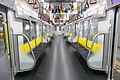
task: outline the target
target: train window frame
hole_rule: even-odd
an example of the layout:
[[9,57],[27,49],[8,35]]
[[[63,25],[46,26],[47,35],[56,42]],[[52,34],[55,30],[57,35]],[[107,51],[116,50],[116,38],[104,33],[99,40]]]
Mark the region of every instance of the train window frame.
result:
[[[5,53],[7,49],[6,44],[6,39],[5,35],[6,35],[5,31],[4,18],[3,14],[1,12],[0,15],[0,19],[1,17],[0,21],[1,19],[0,24],[1,24],[0,27],[2,27],[2,29],[3,37],[2,37],[4,40],[3,39],[4,45],[4,51],[1,51],[0,49],[0,56],[4,55],[4,53]],[[0,36],[0,41],[1,39],[1,38]],[[0,32],[1,32],[1,31],[0,30]]]

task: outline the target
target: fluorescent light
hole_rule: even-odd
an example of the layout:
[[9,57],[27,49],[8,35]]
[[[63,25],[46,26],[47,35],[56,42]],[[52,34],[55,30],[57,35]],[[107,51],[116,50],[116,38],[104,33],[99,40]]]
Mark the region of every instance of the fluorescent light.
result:
[[76,0],[76,2],[83,2],[85,0]]
[[40,2],[44,2],[44,0],[37,0]]

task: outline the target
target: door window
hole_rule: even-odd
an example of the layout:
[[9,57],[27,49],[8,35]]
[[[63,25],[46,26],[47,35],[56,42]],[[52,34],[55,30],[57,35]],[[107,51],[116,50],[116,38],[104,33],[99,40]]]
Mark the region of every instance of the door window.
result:
[[6,48],[5,49],[5,44],[4,31],[4,26],[3,21],[4,23],[3,19],[3,15],[1,13],[0,15],[0,54],[3,54],[4,53]]

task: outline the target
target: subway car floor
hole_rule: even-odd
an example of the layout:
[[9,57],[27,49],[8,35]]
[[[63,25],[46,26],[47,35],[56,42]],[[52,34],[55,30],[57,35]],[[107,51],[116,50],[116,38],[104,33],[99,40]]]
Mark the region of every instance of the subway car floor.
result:
[[82,58],[82,57],[77,55],[76,52],[76,50],[68,43],[67,42],[63,37],[64,36],[58,36],[54,38],[48,47],[44,50],[43,55],[44,53],[44,56],[39,58],[36,66],[33,70],[27,72],[19,73],[15,76],[15,80],[107,80],[107,76],[105,72],[96,71],[92,70],[89,68],[88,67],[85,62]]

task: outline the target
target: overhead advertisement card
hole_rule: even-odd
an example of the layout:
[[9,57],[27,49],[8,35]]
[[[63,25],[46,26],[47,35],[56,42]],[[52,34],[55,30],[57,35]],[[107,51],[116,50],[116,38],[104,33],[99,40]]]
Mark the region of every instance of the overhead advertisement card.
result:
[[61,3],[43,3],[44,5],[44,12],[43,10],[44,14],[77,14],[78,11],[77,2],[67,3],[68,2],[65,2]]

